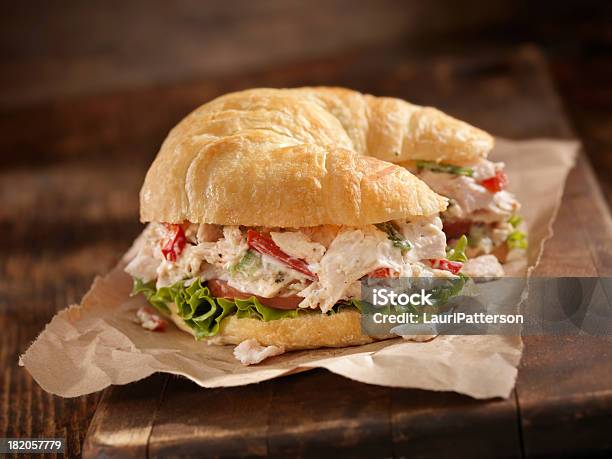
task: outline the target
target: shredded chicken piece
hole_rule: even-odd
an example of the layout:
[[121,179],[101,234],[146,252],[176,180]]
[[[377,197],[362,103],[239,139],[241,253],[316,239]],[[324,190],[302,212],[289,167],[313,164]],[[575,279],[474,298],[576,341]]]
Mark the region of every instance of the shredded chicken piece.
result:
[[424,181],[436,192],[451,199],[452,203],[446,211],[448,215],[458,219],[468,219],[485,222],[495,222],[504,221],[519,210],[520,206],[512,193],[503,190],[493,194],[478,182],[496,175],[496,173],[504,168],[504,163],[496,163],[486,160],[481,160],[476,163],[468,166],[472,169],[473,173],[472,177],[426,170],[419,171],[418,176]]
[[309,238],[303,233],[299,231],[294,231],[290,232],[271,232],[270,235],[272,239],[279,247],[282,251],[291,256],[296,258],[305,260],[307,263],[311,264],[319,262],[325,252],[326,248],[322,245],[315,242],[311,242]]
[[497,258],[493,255],[483,255],[478,257],[470,259],[464,264],[461,272],[471,277],[476,278],[504,277],[504,270]]
[[423,217],[419,218],[414,218],[405,223],[397,222],[396,223],[405,239],[411,242],[413,246],[411,250],[406,254],[405,259],[411,262],[417,262],[424,259],[431,259],[446,258],[446,237],[442,230],[443,225],[440,217]]
[[309,227],[301,228],[300,231],[307,235],[311,241],[316,242],[322,245],[326,248],[328,248],[332,242],[337,236],[340,231],[341,226],[335,225],[319,225],[321,226]]
[[472,177],[476,180],[483,180],[495,176],[497,172],[504,169],[505,164],[501,162],[494,162],[484,159],[482,159],[477,162],[468,166],[472,169],[473,173]]
[[506,222],[502,222],[494,226],[491,230],[491,239],[494,245],[498,245],[503,243],[507,240],[509,235],[514,231],[514,227],[510,223]]
[[223,237],[215,242],[202,242],[195,246],[196,252],[204,261],[220,268],[227,269],[239,262],[249,248],[242,233],[238,226],[223,226]]
[[143,241],[141,246],[133,259],[126,266],[125,271],[133,277],[139,278],[146,283],[157,278],[157,269],[163,257],[159,245],[159,241],[166,235],[166,231],[163,225],[156,223],[150,223],[145,229],[140,237]]
[[157,278],[157,271],[160,261],[155,257],[152,244],[144,244],[142,248],[138,252],[135,257],[131,260],[125,268],[126,272],[134,277],[140,278],[144,282],[146,283]]
[[250,339],[243,341],[235,347],[233,353],[236,359],[240,361],[244,365],[250,365],[257,364],[270,357],[284,354],[285,350],[282,346],[263,346],[255,339]]
[[401,269],[402,261],[400,252],[390,244],[385,233],[372,228],[371,230],[349,229],[341,231],[331,244],[316,270],[319,279],[298,294],[305,298],[300,304],[300,308],[315,308],[319,305],[322,312],[327,312],[339,300],[344,297],[346,291],[352,283],[375,269],[381,267],[380,260],[385,258],[387,267]]

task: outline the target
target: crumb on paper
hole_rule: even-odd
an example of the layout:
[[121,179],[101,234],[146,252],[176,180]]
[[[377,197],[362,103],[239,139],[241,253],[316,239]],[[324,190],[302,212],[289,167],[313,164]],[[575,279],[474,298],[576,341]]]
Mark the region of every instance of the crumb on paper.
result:
[[255,339],[250,339],[243,341],[235,347],[233,353],[236,359],[240,361],[244,365],[250,365],[257,364],[270,357],[282,354],[285,352],[285,348],[278,346],[263,346]]
[[154,312],[151,308],[147,307],[140,307],[136,313],[137,320],[141,327],[148,330],[152,331],[156,331],[163,332],[166,327],[166,321]]

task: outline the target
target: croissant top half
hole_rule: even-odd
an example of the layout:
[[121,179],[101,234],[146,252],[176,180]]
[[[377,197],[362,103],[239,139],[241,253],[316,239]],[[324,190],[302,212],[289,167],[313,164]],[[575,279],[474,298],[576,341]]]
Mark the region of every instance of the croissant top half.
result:
[[141,221],[182,222],[297,227],[336,224],[357,226],[413,216],[432,215],[446,209],[446,200],[432,191],[423,183],[403,168],[389,162],[423,160],[462,164],[486,156],[494,144],[492,137],[480,130],[431,108],[417,106],[398,99],[376,97],[341,88],[300,88],[296,89],[255,89],[224,95],[200,107],[186,117],[170,132],[146,176],[141,192]]

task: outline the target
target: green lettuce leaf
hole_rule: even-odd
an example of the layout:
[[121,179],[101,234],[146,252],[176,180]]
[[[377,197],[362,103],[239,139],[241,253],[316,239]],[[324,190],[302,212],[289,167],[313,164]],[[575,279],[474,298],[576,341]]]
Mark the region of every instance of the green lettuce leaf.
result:
[[509,249],[526,249],[528,245],[527,237],[525,233],[519,229],[519,225],[521,224],[523,219],[518,215],[513,215],[508,219],[508,223],[510,223],[515,230],[508,236],[506,242]]
[[298,315],[298,309],[285,310],[277,309],[264,306],[254,297],[246,299],[225,300],[234,302],[237,308],[237,318],[251,318],[266,321],[276,320],[286,318],[296,318]]
[[432,296],[434,307],[440,307],[445,305],[453,297],[459,295],[462,291],[470,278],[460,272],[457,277],[448,279],[448,282],[444,285],[437,286],[432,289]]
[[515,229],[508,237],[506,241],[509,249],[527,249],[528,245],[527,237],[525,233],[517,229]]
[[517,215],[512,215],[508,220],[508,224],[509,222],[512,226],[512,227],[516,229],[521,224],[522,220],[523,220],[521,216]]
[[468,243],[468,239],[466,235],[462,235],[457,241],[454,247],[447,250],[447,259],[451,261],[455,261],[465,263],[468,259],[465,251],[467,247]]
[[229,315],[236,314],[238,318],[251,318],[266,321],[297,317],[299,310],[283,310],[271,308],[263,305],[254,297],[247,299],[235,299],[217,298],[213,296],[207,286],[203,285],[199,278],[188,286],[182,281],[178,282],[171,286],[156,289],[154,281],[143,283],[140,279],[135,279],[132,295],[142,293],[151,305],[163,313],[170,314],[168,304],[173,303],[177,305],[177,313],[186,324],[193,329],[197,339],[213,336],[218,333],[221,321]]
[[162,288],[157,290],[155,286],[155,281],[151,281],[145,284],[142,280],[134,278],[132,296],[142,293],[150,304],[163,313],[170,314],[170,311],[166,304],[173,301],[169,294],[169,288]]

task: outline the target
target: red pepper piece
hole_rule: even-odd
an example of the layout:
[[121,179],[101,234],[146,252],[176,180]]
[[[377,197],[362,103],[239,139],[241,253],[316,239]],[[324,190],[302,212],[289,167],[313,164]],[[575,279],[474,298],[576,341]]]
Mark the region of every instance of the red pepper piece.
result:
[[264,235],[255,230],[249,229],[247,232],[247,242],[250,248],[259,252],[275,258],[295,270],[303,274],[313,280],[317,279],[316,275],[310,271],[307,264],[303,260],[292,257],[281,250],[270,237]]
[[480,181],[479,184],[486,188],[486,189],[492,193],[496,193],[503,190],[507,186],[508,182],[508,178],[504,171],[499,170],[494,176]]
[[169,240],[168,239],[162,248],[162,254],[166,260],[175,262],[182,252],[184,248],[186,243],[186,239],[184,231],[181,225],[175,224],[166,224],[166,227],[173,233]]
[[461,270],[463,266],[463,262],[452,261],[445,259],[429,259],[433,269],[437,269],[449,271],[453,274],[458,274]]

